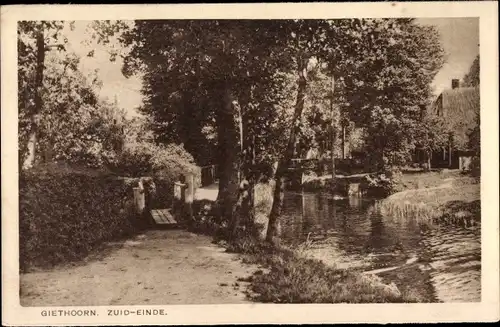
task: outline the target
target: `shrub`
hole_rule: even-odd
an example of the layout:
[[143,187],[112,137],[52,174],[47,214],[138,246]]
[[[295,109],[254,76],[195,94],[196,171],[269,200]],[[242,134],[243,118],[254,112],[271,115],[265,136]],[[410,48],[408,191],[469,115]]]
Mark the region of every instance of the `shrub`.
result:
[[470,167],[470,174],[474,177],[478,178],[481,176],[481,172],[480,157],[478,156],[474,156],[472,159]]
[[88,255],[90,251],[96,248],[106,241],[129,235],[141,228],[141,221],[135,213],[134,208],[132,187],[136,185],[137,180],[119,178],[107,172],[53,166],[39,167],[20,173],[19,187],[20,261],[20,267],[22,271],[26,271],[35,266],[42,267],[48,267],[61,263],[81,259]]
[[217,236],[225,230],[226,230],[228,226],[227,223],[222,216],[216,214],[214,202],[207,200],[201,200],[193,202],[193,220],[188,222],[188,227],[191,231],[203,234]]
[[148,142],[138,142],[138,143],[127,144],[116,163],[112,168],[114,172],[123,176],[140,177],[148,176],[152,178],[156,191],[151,200],[151,204],[152,208],[164,208],[170,206],[173,200],[173,186],[175,182],[181,179],[181,176],[187,173],[193,173],[195,177],[195,186],[201,185],[201,169],[195,165],[193,157],[181,146],[173,144],[165,145],[158,145]]
[[437,220],[437,222],[446,224],[450,224],[468,227],[470,226],[477,225],[481,223],[481,205],[480,200],[475,200],[470,202],[460,201],[448,201],[442,208],[442,215]]
[[373,197],[386,197],[394,193],[402,190],[402,174],[400,170],[396,169],[392,169],[379,173],[366,175],[360,186],[362,189],[365,195]]

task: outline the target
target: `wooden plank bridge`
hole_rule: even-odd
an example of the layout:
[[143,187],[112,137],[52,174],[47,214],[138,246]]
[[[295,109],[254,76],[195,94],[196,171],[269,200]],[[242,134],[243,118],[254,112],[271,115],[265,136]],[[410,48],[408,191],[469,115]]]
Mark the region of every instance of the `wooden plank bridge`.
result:
[[153,219],[157,225],[163,225],[176,226],[177,222],[173,216],[170,211],[170,209],[157,209],[155,210],[151,210],[151,215]]

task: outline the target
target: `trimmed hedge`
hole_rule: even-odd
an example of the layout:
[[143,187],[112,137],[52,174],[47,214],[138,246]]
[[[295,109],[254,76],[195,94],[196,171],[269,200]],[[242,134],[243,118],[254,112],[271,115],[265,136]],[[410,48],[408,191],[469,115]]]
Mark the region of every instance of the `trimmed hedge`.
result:
[[104,242],[131,235],[142,227],[141,221],[134,211],[133,194],[132,188],[137,185],[137,180],[120,178],[107,172],[94,171],[87,169],[69,169],[65,167],[50,166],[33,169],[20,174],[19,185],[20,260],[20,271],[28,271],[34,267],[46,268],[58,264],[82,259]]

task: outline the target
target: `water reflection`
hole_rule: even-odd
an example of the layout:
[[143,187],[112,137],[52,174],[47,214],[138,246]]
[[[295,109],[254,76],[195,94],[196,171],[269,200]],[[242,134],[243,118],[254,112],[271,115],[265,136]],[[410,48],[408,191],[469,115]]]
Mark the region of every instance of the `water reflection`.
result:
[[479,228],[469,229],[448,226],[428,228],[420,225],[415,220],[390,219],[381,215],[373,207],[374,202],[360,198],[351,198],[344,200],[336,200],[326,194],[308,193],[289,193],[285,195],[283,211],[283,239],[292,244],[304,242],[307,238],[314,240],[311,250],[311,255],[328,263],[344,268],[367,270],[403,265],[410,260],[417,261],[419,269],[429,270],[438,298],[443,301],[480,301],[480,241]]

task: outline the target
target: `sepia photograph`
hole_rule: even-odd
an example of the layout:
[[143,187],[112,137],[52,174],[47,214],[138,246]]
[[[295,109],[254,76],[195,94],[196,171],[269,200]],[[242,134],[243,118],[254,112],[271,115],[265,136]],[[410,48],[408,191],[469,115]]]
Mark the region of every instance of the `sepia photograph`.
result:
[[[45,317],[78,318],[98,324],[97,317],[164,317],[181,305],[330,304],[481,304],[484,284],[484,220],[499,217],[483,214],[490,203],[484,201],[484,127],[483,70],[498,72],[498,66],[484,67],[479,15],[447,16],[444,11],[437,17],[376,15],[324,18],[207,18],[67,19],[18,19],[15,23],[17,94],[14,111],[17,121],[17,146],[11,153],[11,168],[17,179],[17,254],[17,293],[20,309],[35,309],[37,323]],[[2,99],[6,81],[2,71]]]

